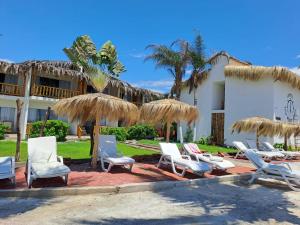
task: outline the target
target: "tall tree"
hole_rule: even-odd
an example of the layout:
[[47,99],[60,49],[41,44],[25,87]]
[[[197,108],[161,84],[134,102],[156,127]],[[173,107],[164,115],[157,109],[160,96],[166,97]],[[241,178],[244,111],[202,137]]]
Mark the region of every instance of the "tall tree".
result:
[[63,50],[73,64],[78,67],[83,69],[91,78],[93,82],[95,87],[100,91],[105,87],[105,78],[108,76],[120,77],[119,76],[122,72],[126,71],[124,66],[118,59],[116,48],[111,41],[105,42],[98,52],[94,43],[88,35],[84,35],[76,38],[71,47],[69,48],[64,48]]
[[[183,42],[174,42],[170,47],[163,45],[150,45],[145,48],[147,49],[151,49],[152,53],[145,57],[145,61],[151,60],[156,63],[156,68],[166,68],[173,77],[174,79],[174,84],[173,89],[177,99],[180,99],[182,81],[184,74],[185,76],[186,67],[188,63],[188,45]],[[173,47],[179,47],[177,50]]]
[[194,41],[192,43],[188,43],[188,50],[189,64],[191,65],[192,69],[191,76],[189,80],[188,81],[189,88],[189,92],[190,94],[193,89],[195,91],[203,77],[207,75],[206,66],[207,65],[205,53],[205,47],[203,41],[203,40],[200,34],[196,34]]

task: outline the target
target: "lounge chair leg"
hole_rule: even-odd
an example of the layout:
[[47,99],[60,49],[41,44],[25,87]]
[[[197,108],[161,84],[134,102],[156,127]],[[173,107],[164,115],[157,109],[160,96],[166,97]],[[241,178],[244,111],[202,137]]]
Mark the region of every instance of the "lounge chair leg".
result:
[[14,185],[15,187],[16,183],[16,178],[14,177],[10,179],[13,186]]
[[157,168],[159,168],[162,162],[163,158],[163,156],[161,156],[159,161],[157,165]]
[[67,187],[68,181],[68,174],[63,177],[64,181],[64,183]]
[[27,175],[29,176],[27,180],[28,180],[28,188],[30,189],[32,187],[32,183],[33,181],[29,174]]
[[256,178],[257,180],[257,175],[255,172],[253,175],[252,173],[251,179],[247,182],[250,184],[252,184],[253,183]]
[[131,172],[132,172],[133,164],[131,164],[129,170]]

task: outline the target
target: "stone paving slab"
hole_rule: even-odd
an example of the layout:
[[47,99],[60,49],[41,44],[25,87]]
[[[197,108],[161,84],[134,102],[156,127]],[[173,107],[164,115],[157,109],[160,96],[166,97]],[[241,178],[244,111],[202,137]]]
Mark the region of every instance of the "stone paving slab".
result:
[[243,186],[232,183],[215,183],[197,186],[189,186],[179,187],[152,192],[148,191],[131,193],[117,194],[100,194],[71,196],[38,199],[36,198],[0,198],[0,224],[7,225],[30,224],[42,224],[46,225],[51,224],[77,224],[132,225],[160,225],[171,224],[175,225],[192,224],[255,224],[259,225],[270,224],[300,224],[300,194],[286,189],[269,188],[261,185]]

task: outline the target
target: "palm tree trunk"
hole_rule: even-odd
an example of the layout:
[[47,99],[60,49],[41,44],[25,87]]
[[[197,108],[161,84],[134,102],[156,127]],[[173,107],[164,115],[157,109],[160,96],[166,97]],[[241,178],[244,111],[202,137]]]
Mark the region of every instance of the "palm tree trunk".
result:
[[20,150],[21,140],[20,123],[20,118],[22,110],[23,102],[19,99],[16,100],[17,108],[17,114],[16,123],[17,137],[16,148],[15,159],[16,161],[20,161]]

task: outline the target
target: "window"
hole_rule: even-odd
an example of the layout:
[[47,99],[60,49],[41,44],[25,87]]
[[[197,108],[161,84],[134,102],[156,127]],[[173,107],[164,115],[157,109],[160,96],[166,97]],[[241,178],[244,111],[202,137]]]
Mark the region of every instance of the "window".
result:
[[213,96],[212,109],[215,110],[224,110],[225,96],[225,82],[221,82],[223,81],[219,82],[214,82],[212,88],[213,92]]
[[15,117],[15,108],[9,107],[0,107],[0,121],[9,121],[13,122]]
[[44,77],[40,77],[39,82],[40,85],[52,87],[57,87],[58,89],[59,85],[59,80],[48,78]]

